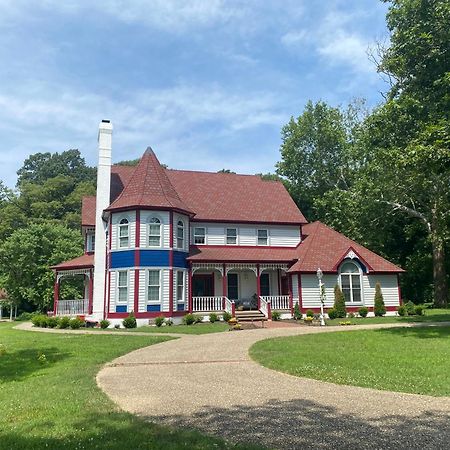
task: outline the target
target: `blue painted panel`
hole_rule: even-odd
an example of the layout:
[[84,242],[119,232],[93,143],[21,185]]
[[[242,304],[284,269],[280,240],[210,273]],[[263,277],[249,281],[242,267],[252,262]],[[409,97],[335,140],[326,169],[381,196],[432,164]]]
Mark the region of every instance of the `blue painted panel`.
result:
[[185,305],[183,304],[178,304],[177,307],[177,311],[184,311],[185,309]]
[[159,312],[161,309],[160,305],[147,305],[147,312]]
[[127,306],[125,305],[117,305],[116,308],[116,313],[122,313],[127,312]]
[[187,268],[188,266],[186,259],[188,255],[189,254],[185,252],[175,251],[173,253],[173,263],[174,267],[178,267]]
[[122,268],[133,267],[134,265],[134,250],[129,250],[125,251],[113,252],[111,254],[111,268]]
[[169,265],[169,250],[140,250],[140,266],[166,267],[170,266]]

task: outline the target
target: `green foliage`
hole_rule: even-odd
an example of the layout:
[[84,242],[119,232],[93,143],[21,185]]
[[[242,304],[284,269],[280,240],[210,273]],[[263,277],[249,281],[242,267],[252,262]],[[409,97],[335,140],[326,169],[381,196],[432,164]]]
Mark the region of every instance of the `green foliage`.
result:
[[384,316],[386,313],[386,309],[381,289],[381,286],[379,282],[377,282],[375,287],[374,308],[374,312],[375,316]]
[[48,329],[49,328],[56,328],[58,326],[59,322],[58,318],[54,316],[50,317],[48,317],[47,322]]
[[369,311],[367,307],[360,307],[358,310],[358,312],[359,316],[363,318],[367,317]]
[[329,319],[331,319],[332,320],[337,318],[338,317],[337,312],[335,309],[336,308],[330,308],[330,310],[329,308],[327,312]]
[[300,320],[302,317],[301,309],[300,308],[298,302],[296,302],[294,306],[294,311],[293,315],[295,320]]
[[28,321],[32,320],[32,318],[38,313],[23,312],[15,319],[18,321]]
[[195,319],[195,321],[193,321],[197,324],[198,323],[202,323],[203,321],[203,316],[201,315],[194,315]]
[[107,329],[110,325],[110,321],[106,319],[104,319],[100,321],[100,325],[101,329]]
[[134,312],[132,311],[131,311],[128,316],[122,321],[124,327],[128,329],[135,328],[137,327],[137,323]]
[[407,315],[407,311],[405,306],[403,305],[402,305],[397,308],[397,312],[399,316],[403,317]]
[[225,311],[222,315],[223,320],[226,322],[228,322],[232,317],[232,316],[229,312]]
[[355,316],[356,315],[352,312],[351,312],[347,314],[347,317],[351,319],[353,319]]
[[407,315],[414,315],[415,313],[415,304],[411,301],[407,301],[409,302],[406,302],[404,306],[405,306]]
[[165,317],[163,316],[159,316],[155,318],[155,325],[158,327],[162,327],[160,326],[164,325],[165,321]]
[[58,325],[60,329],[64,329],[69,328],[70,324],[70,318],[66,316],[61,316],[59,320],[59,325]]
[[218,319],[218,317],[216,313],[211,313],[209,316],[209,321],[212,323],[216,322]]
[[275,321],[279,321],[281,318],[281,313],[278,311],[272,311],[272,320]]
[[78,329],[84,326],[85,324],[84,320],[83,320],[78,317],[77,317],[70,320],[69,325],[71,329]]
[[414,309],[415,315],[421,316],[424,315],[424,307],[420,305],[416,305]]
[[196,317],[192,314],[189,313],[184,316],[183,317],[182,322],[183,320],[183,324],[187,325],[191,325],[195,323],[196,321]]
[[335,310],[338,318],[344,318],[348,315],[347,314],[344,295],[339,285],[336,285],[334,289],[334,305],[333,307]]
[[310,309],[309,308],[306,312],[306,317],[310,317],[312,318],[314,316],[314,312]]
[[40,315],[35,315],[31,320],[33,325],[36,327],[41,327],[46,328],[47,326],[47,322],[48,318],[46,315],[38,314]]

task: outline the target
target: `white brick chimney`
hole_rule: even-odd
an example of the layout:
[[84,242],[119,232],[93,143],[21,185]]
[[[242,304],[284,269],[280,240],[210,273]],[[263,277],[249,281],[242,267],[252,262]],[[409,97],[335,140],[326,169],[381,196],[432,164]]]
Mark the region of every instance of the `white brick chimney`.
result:
[[107,236],[107,225],[102,218],[103,212],[110,204],[111,161],[112,147],[112,135],[113,127],[109,120],[102,120],[99,126],[98,140],[99,156],[97,172],[97,179],[95,237],[94,272],[93,305],[93,315],[96,320],[101,320],[104,316],[104,309],[106,266]]

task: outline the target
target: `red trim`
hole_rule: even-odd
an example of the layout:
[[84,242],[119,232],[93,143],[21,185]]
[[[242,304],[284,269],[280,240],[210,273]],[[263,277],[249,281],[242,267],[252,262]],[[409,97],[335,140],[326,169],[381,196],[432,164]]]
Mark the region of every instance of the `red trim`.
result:
[[223,271],[222,282],[223,286],[222,287],[223,297],[228,297],[227,286],[227,279],[226,268],[226,264],[223,264]]
[[267,306],[268,320],[272,320],[272,318],[271,303],[269,302],[268,301]]
[[277,269],[277,277],[278,291],[278,295],[281,295],[281,269]]
[[193,305],[192,286],[192,279],[193,277],[191,268],[189,268],[188,273],[188,311],[191,313],[193,309]]
[[299,300],[299,307],[301,311],[303,307],[302,298],[302,288],[301,273],[298,273],[298,282]]
[[235,317],[235,304],[233,301],[232,304],[231,313],[232,317]]
[[85,232],[84,237],[84,252],[85,254],[89,253],[87,251],[87,235]]
[[89,281],[88,294],[89,301],[89,305],[88,309],[90,315],[91,314],[93,313],[93,270],[91,269],[89,273],[90,273]]
[[59,283],[57,277],[56,278],[54,285],[54,315],[57,315],[57,311],[59,296]]
[[[192,263],[213,263],[211,262],[218,263],[252,263],[256,264],[258,263],[262,264],[271,263],[284,263],[292,265],[298,260],[296,259],[287,260],[277,259],[270,260],[268,259],[256,259],[250,260],[244,259],[228,260],[220,260],[216,258],[208,259],[192,259],[190,256],[186,259]],[[314,271],[310,273],[315,273]],[[294,273],[296,272],[291,272]]]
[[[140,267],[140,253],[139,249],[140,245],[140,212],[138,209],[136,212],[136,219],[135,242],[135,246],[136,250],[134,251],[135,261],[135,267]],[[139,309],[139,269],[135,269],[134,273],[135,277],[134,286],[134,312],[136,313]]]
[[260,268],[258,263],[256,267],[257,271],[256,287],[257,289],[257,306],[259,310],[261,306],[260,303],[261,287],[260,284]]
[[92,265],[81,265],[65,266],[61,266],[59,265],[56,267],[50,268],[56,271],[54,272],[57,273],[65,270],[84,269],[88,268],[89,269],[95,267]]
[[113,213],[129,211],[140,210],[151,210],[164,211],[177,212],[186,215],[191,216],[194,214],[193,212],[177,208],[165,207],[162,206],[158,207],[139,205],[129,205],[124,207],[114,208],[108,208],[103,211]]
[[237,248],[242,249],[240,248],[261,249],[265,249],[270,248],[268,249],[287,250],[294,250],[298,248],[300,243],[294,247],[290,246],[280,246],[258,245],[246,245],[226,244],[228,245],[220,244],[216,244],[212,245],[206,244],[200,244],[190,245],[190,249],[203,248],[201,247],[212,248]]
[[[382,271],[371,270],[367,275],[369,276],[377,274],[378,275],[392,275],[402,273],[406,271],[402,270]],[[308,274],[316,274],[316,271],[312,270],[296,270],[289,273],[293,274],[297,273]],[[325,274],[335,274],[339,272],[337,270],[327,271],[323,270],[324,275]],[[192,262],[197,262],[197,260],[196,260]]]
[[136,221],[135,240],[135,247],[138,248],[140,247],[140,223],[141,225],[140,218],[140,212],[138,209],[136,212]]
[[[138,318],[154,318],[159,316],[170,317],[181,317],[185,315],[187,311],[178,311],[174,312],[171,314],[167,311],[158,311],[154,312],[135,312],[135,317]],[[110,313],[108,317],[109,318],[124,318],[128,317],[129,313],[127,312],[125,313]]]
[[307,221],[295,221],[291,222],[273,221],[269,222],[265,221],[250,221],[242,220],[220,219],[216,219],[196,217],[191,219],[192,222],[204,222],[221,223],[242,224],[247,224],[270,225],[274,225],[272,224],[281,225],[288,225],[293,226],[307,224]]
[[111,273],[109,269],[111,265],[111,261],[112,233],[112,221],[110,216],[109,221],[108,243],[107,262],[106,268],[107,272],[107,278],[105,275],[105,289],[104,308],[103,317],[106,318],[108,317],[110,307],[111,287]]
[[401,295],[400,278],[398,273],[397,276],[398,292],[399,305],[401,305],[403,304],[402,293]]
[[366,267],[368,269],[371,271],[373,270],[372,266],[366,262],[352,246],[350,246],[344,253],[340,258],[333,268],[333,270],[337,270],[339,265],[340,265],[345,258],[347,254],[351,251],[353,251],[358,258]]
[[[174,277],[173,276],[173,244],[174,240],[173,231],[174,231],[173,224],[173,211],[170,211],[169,217],[170,223],[170,234],[169,243],[170,247],[169,254],[169,307],[169,314],[172,315],[173,313],[173,302],[174,298],[173,294],[174,289],[173,282]],[[184,229],[184,239],[186,239],[186,234]]]
[[292,315],[293,313],[293,290],[292,275],[289,275],[289,279],[288,277],[289,282],[288,287],[289,285],[289,307]]

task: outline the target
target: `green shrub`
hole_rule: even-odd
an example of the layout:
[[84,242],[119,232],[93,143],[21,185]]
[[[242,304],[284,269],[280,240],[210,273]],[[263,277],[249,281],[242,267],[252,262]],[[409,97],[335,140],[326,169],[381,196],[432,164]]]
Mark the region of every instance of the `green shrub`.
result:
[[367,307],[360,307],[358,310],[358,312],[359,316],[363,318],[367,317],[369,310]]
[[216,313],[211,313],[209,316],[209,321],[212,323],[216,322],[218,319],[218,317]]
[[194,315],[190,313],[184,316],[182,320],[183,320],[183,324],[187,325],[191,325],[195,323],[196,321],[196,319]]
[[415,315],[415,305],[412,301],[408,301],[404,306],[405,306],[407,315]]
[[155,325],[158,327],[162,327],[160,326],[164,325],[165,321],[165,317],[161,315],[161,316],[156,317],[155,320]]
[[422,305],[416,305],[414,309],[416,315],[420,316],[424,315],[424,309]]
[[386,313],[386,309],[381,289],[381,286],[379,282],[377,282],[375,287],[374,308],[374,314],[379,317],[384,316]]
[[48,317],[47,322],[47,326],[50,328],[54,328],[58,326],[59,320],[57,317],[51,316],[53,317]]
[[29,321],[33,319],[33,317],[39,314],[35,312],[23,312],[15,319],[18,321]]
[[406,316],[407,312],[406,307],[403,305],[402,305],[398,307],[397,310],[398,315],[404,317],[402,316]]
[[334,308],[330,308],[330,310],[329,308],[327,312],[329,319],[331,319],[332,320],[337,318],[337,313],[335,309]]
[[300,320],[302,317],[301,309],[300,308],[298,302],[296,302],[294,308],[294,310],[293,315],[295,320]]
[[281,317],[281,313],[278,311],[273,311],[272,314],[272,320],[275,321],[279,321]]
[[40,315],[36,315],[31,319],[33,326],[38,327],[42,326],[41,325],[41,322],[44,316]]
[[345,303],[345,298],[343,293],[339,285],[336,285],[334,289],[334,305],[333,307],[335,310],[338,318],[344,318],[348,315],[347,314]]
[[109,327],[110,323],[110,321],[106,319],[104,319],[100,321],[100,325],[101,329],[107,329]]
[[223,320],[226,322],[228,322],[232,317],[232,315],[228,312],[225,311],[222,316]]
[[69,327],[70,325],[70,318],[66,316],[61,316],[63,317],[60,317],[58,326],[59,326],[60,329],[65,329]]
[[310,309],[309,308],[306,312],[306,316],[308,317],[312,317],[314,316],[314,312]]
[[78,329],[84,326],[85,322],[81,319],[77,317],[70,320],[69,325],[71,329]]
[[195,319],[194,323],[196,324],[198,323],[202,323],[203,321],[203,316],[199,315],[194,315]]
[[129,313],[128,317],[124,318],[122,322],[124,327],[128,329],[136,328],[137,326],[137,324],[135,316],[133,311]]

